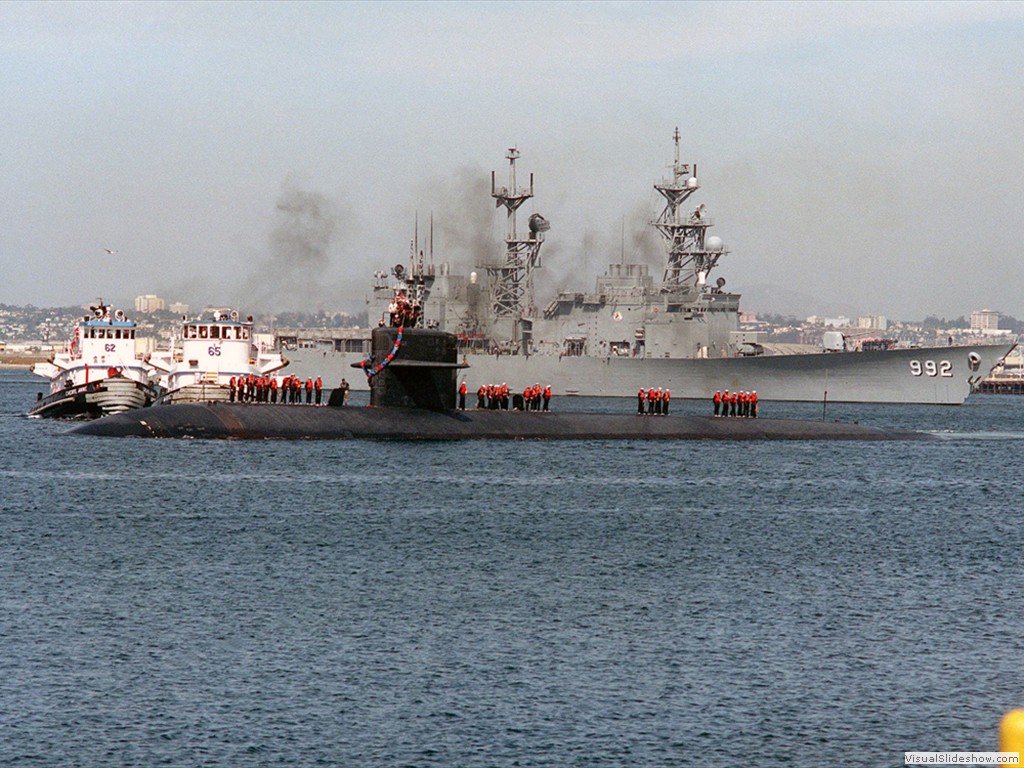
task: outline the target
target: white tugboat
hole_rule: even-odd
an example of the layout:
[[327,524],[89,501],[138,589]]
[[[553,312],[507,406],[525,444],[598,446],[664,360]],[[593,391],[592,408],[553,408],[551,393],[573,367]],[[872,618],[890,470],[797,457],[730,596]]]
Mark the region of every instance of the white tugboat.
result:
[[157,395],[151,368],[136,350],[136,323],[128,319],[122,310],[115,310],[101,301],[91,308],[93,314],[84,316],[76,325],[72,336],[63,349],[46,362],[36,364],[31,372],[48,380],[50,384],[50,394],[40,393],[36,403],[29,411],[29,416],[66,418],[71,417],[94,417],[149,406]]
[[267,376],[286,366],[288,361],[279,354],[269,349],[270,344],[260,344],[254,334],[252,316],[242,321],[237,311],[213,311],[211,316],[192,319],[183,316],[181,336],[173,341],[169,349],[156,352],[150,358],[150,364],[159,372],[162,392],[157,404],[167,404],[187,402],[228,402],[231,398],[230,380],[251,376],[258,377]]

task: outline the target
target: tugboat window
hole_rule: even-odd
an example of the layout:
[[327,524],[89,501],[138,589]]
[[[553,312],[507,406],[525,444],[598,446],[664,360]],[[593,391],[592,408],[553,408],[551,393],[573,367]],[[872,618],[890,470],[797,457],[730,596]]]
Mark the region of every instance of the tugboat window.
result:
[[209,330],[207,326],[199,326],[199,338],[204,339],[208,337],[208,330]]
[[210,337],[216,339],[220,337],[220,328],[216,326],[210,328]]

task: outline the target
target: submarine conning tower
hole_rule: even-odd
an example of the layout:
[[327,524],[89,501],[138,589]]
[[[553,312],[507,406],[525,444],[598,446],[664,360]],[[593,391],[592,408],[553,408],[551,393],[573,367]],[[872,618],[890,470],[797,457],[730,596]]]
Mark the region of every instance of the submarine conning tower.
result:
[[456,384],[459,369],[468,368],[468,364],[458,362],[457,340],[453,334],[432,329],[415,328],[377,327],[372,334],[371,355],[367,360],[353,366],[362,368],[369,375],[370,406],[412,408],[441,412],[454,410],[456,405]]

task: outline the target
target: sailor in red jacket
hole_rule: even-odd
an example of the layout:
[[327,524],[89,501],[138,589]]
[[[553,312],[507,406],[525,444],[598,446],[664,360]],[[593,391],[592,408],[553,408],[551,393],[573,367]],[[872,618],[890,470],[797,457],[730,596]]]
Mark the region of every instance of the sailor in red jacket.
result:
[[459,396],[459,410],[465,410],[465,406],[467,390],[467,386],[464,380],[460,385],[458,390]]
[[713,406],[714,410],[713,412],[716,417],[720,415],[720,407],[722,398],[720,391],[716,391],[713,396]]
[[643,387],[640,387],[638,394],[638,415],[643,415],[645,411],[645,391]]

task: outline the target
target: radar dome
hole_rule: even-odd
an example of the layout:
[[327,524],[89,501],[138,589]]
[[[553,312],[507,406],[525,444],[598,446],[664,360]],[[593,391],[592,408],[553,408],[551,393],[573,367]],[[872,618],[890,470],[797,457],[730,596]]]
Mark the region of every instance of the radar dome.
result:
[[710,252],[720,252],[724,249],[724,244],[721,238],[717,236],[708,236],[705,241],[705,249]]
[[698,186],[698,181],[696,177],[692,176],[687,179],[686,186],[687,189],[697,189],[699,185]]
[[540,213],[534,213],[528,218],[529,226],[531,233],[539,233],[548,231],[550,228],[550,224]]

